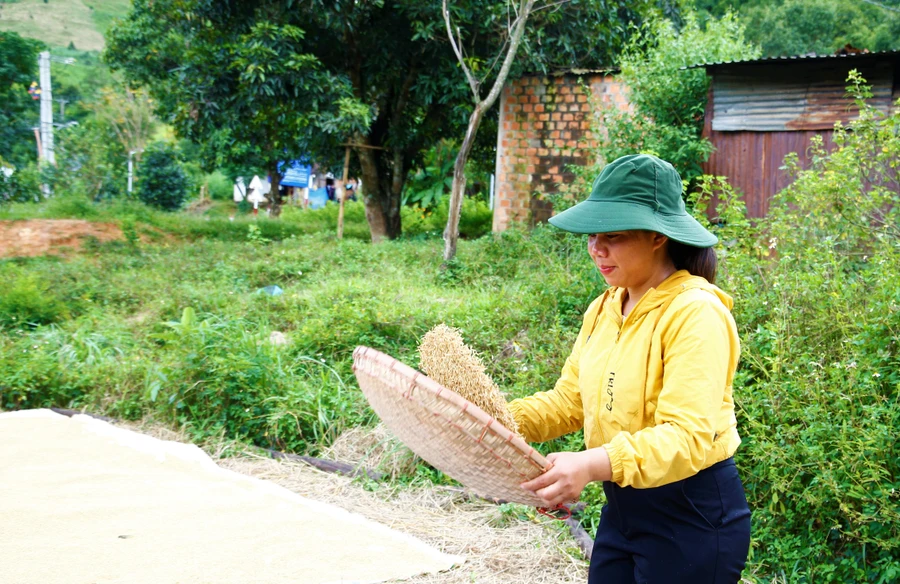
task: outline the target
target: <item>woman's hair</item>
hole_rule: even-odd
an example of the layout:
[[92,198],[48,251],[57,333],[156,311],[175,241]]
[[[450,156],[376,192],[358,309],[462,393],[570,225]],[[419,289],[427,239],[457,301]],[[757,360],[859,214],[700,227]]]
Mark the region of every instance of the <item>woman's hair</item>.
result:
[[668,253],[676,268],[686,270],[693,275],[703,277],[710,283],[715,283],[715,279],[717,270],[717,257],[713,247],[701,248],[688,245],[669,239],[668,244]]

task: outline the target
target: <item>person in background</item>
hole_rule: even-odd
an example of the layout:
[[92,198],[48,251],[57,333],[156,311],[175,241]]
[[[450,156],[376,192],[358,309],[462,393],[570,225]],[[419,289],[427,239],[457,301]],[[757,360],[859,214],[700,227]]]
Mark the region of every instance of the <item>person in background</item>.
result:
[[328,201],[337,202],[335,185],[334,178],[332,173],[326,173],[325,186]]
[[357,201],[356,190],[357,182],[355,178],[349,178],[345,187],[345,200]]
[[750,513],[733,456],[740,442],[731,387],[739,356],[739,339],[731,311],[733,300],[714,284],[718,260],[712,247],[718,240],[685,211],[680,176],[670,164],[648,154],[621,157],[605,167],[594,183],[588,199],[550,219],[550,223],[566,231],[587,235],[587,252],[610,287],[589,306],[573,348],[554,389],[510,402],[510,410],[526,440],[541,442],[583,429],[586,449],[580,452],[559,452],[548,455],[551,466],[544,474],[522,485],[553,507],[576,500],[588,482],[601,481],[608,503],[603,507],[590,563],[588,583],[731,584],[740,580],[750,545]]

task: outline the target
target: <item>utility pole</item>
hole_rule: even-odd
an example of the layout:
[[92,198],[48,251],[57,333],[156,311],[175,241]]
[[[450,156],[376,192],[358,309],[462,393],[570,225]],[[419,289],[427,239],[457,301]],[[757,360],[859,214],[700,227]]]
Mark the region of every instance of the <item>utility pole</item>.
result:
[[56,165],[54,150],[53,125],[53,105],[51,89],[50,60],[50,51],[44,51],[39,54],[39,66],[41,93],[40,129],[43,159],[52,165]]
[[127,192],[130,197],[133,189],[133,155],[143,151],[143,149],[129,151],[128,156],[128,173]]

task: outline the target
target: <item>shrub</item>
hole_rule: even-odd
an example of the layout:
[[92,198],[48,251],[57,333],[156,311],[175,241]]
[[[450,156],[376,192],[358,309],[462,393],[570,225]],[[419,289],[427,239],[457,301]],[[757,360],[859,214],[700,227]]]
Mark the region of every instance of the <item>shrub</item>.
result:
[[[900,111],[886,118],[865,103],[869,91],[856,73],[851,74],[849,91],[856,97],[861,118],[834,132],[835,151],[826,153],[821,141],[814,142],[811,168],[801,171],[794,154],[785,161],[797,180],[773,199],[769,216],[760,231],[730,232],[723,238],[724,269],[720,285],[736,297],[735,314],[743,340],[742,363],[734,386],[740,428],[744,441],[737,454],[754,518],[751,563],[755,572],[793,582],[893,582],[900,578],[900,445],[896,428],[900,417],[900,295],[893,283],[900,278],[900,173]],[[728,187],[719,181],[716,188],[725,193]]]
[[30,164],[14,170],[9,176],[2,170],[5,164],[0,158],[0,204],[11,202],[34,202],[42,200],[40,178],[40,173],[36,164]]
[[413,205],[426,209],[436,206],[443,197],[449,192],[452,185],[454,164],[459,149],[455,141],[446,139],[441,141],[424,153],[422,167],[416,169],[412,172],[405,185],[401,205]]
[[261,446],[298,451],[311,450],[328,445],[345,428],[360,422],[363,415],[361,396],[348,391],[340,374],[320,361],[291,353],[291,349],[269,341],[267,329],[239,319],[226,319],[209,316],[201,320],[192,308],[185,308],[180,320],[166,323],[166,330],[154,336],[165,345],[167,352],[147,388],[149,401],[158,403],[177,420],[222,430],[226,436],[248,440]]
[[[449,211],[449,196],[442,196],[432,210],[417,207],[401,206],[401,220],[404,236],[419,236],[427,234],[437,236],[442,234],[447,222]],[[492,230],[493,213],[486,203],[478,199],[470,197],[464,197],[462,206],[459,225],[459,230],[462,237],[471,239],[483,236]]]
[[[339,205],[330,203],[319,209],[304,209],[292,206],[282,207],[281,220],[302,233],[337,233],[337,225],[339,210]],[[344,210],[344,237],[349,238],[369,240],[370,236],[369,228],[365,215],[365,207],[363,201],[345,201]]]
[[165,145],[159,145],[148,150],[140,167],[141,177],[139,193],[140,200],[149,205],[168,211],[174,211],[181,207],[187,195],[188,185],[188,179],[174,149]]
[[0,270],[4,283],[0,290],[0,326],[20,327],[27,326],[35,326],[59,321],[68,317],[69,312],[67,306],[56,294],[48,283],[31,274],[12,269]]
[[220,171],[216,171],[206,176],[205,180],[208,187],[209,197],[214,200],[232,200],[233,194],[233,182]]

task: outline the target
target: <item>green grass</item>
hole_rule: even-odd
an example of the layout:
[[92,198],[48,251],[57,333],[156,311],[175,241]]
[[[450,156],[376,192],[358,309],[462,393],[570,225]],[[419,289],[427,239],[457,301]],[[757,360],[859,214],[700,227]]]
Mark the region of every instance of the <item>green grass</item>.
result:
[[18,2],[0,4],[0,30],[16,32],[23,36],[41,40],[51,47],[69,47],[72,43],[77,50],[100,51],[104,46],[103,34],[113,17],[126,15],[130,5],[127,0],[94,0],[88,4],[81,0],[19,0]]
[[59,48],[68,48],[72,43],[77,51],[101,51],[104,46],[104,34],[115,19],[125,17],[131,8],[131,0],[46,0],[18,0],[14,2],[0,2],[0,30],[16,32],[23,36],[41,40],[51,47],[54,52]]
[[97,28],[100,32],[105,34],[111,24],[117,19],[124,18],[131,9],[131,0],[83,0],[91,11],[92,16]]
[[[0,261],[0,275],[13,292],[0,294],[0,307],[7,317],[0,324],[0,407],[82,406],[128,418],[149,413],[204,434],[220,432],[264,446],[315,452],[346,427],[372,419],[350,373],[351,352],[360,343],[383,350],[415,366],[418,338],[441,321],[461,328],[469,342],[488,357],[489,370],[512,395],[522,395],[547,384],[561,365],[582,307],[599,288],[598,277],[575,280],[580,271],[563,268],[575,260],[564,246],[548,250],[516,230],[501,237],[460,242],[460,258],[443,271],[439,237],[396,241],[373,247],[361,237],[337,240],[331,231],[313,235],[289,235],[267,242],[268,226],[249,238],[248,225],[267,226],[278,222],[219,222],[181,214],[168,216],[178,235],[132,247],[123,242],[89,245],[87,253],[65,260],[50,257]],[[512,340],[529,349],[528,356],[494,360]],[[287,334],[290,344],[275,348],[266,341],[273,330]],[[271,285],[282,287],[284,294],[274,298],[257,293],[260,288]],[[211,224],[219,240],[199,228]],[[138,232],[150,226],[137,220]],[[545,244],[556,245],[550,233]]]

